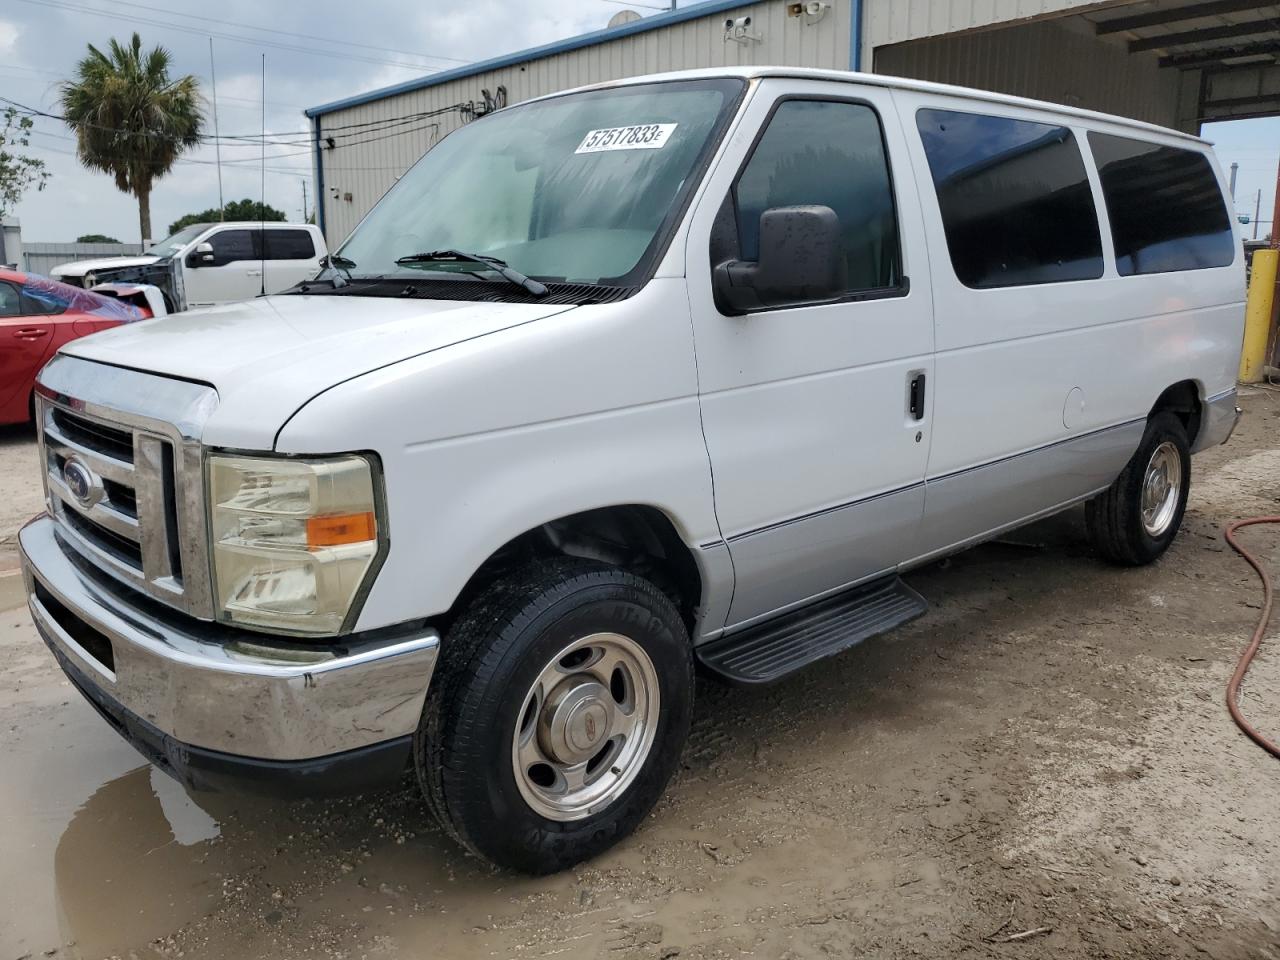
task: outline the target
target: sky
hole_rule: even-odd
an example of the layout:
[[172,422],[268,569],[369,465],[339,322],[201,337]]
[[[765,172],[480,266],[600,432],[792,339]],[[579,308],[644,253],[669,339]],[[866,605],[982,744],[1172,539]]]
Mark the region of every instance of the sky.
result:
[[[1201,134],[1213,143],[1224,171],[1228,176],[1231,162],[1239,163],[1234,199],[1237,214],[1247,215],[1253,220],[1256,203],[1261,209],[1257,238],[1262,238],[1270,233],[1277,179],[1277,161],[1280,156],[1280,117],[1204,124]],[[1251,224],[1239,227],[1246,238],[1254,236]]]
[[[209,35],[213,36],[220,135],[259,135],[262,55],[266,55],[267,137],[303,132],[296,140],[308,140],[305,108],[457,66],[601,28],[621,7],[607,0],[502,0],[363,2],[326,0],[220,0],[215,4],[169,0],[0,0],[0,96],[56,115],[59,81],[69,76],[90,43],[104,49],[111,36],[125,41],[136,29],[146,49],[159,43],[173,53],[173,73],[195,75],[208,98],[210,70]],[[75,158],[71,132],[57,119],[37,119],[29,153],[44,160],[51,176],[43,192],[29,191],[11,215],[20,219],[24,242],[63,242],[94,232],[137,243],[139,231],[136,199],[118,191],[109,175],[85,171]],[[192,150],[155,186],[152,196],[153,239],[159,240],[179,216],[218,206],[218,187],[213,144]],[[307,180],[309,210],[312,202],[311,163],[307,145],[268,146],[265,200],[294,219],[302,219],[302,180]],[[224,198],[228,201],[261,195],[258,145],[222,146]],[[212,106],[206,102],[207,132],[212,133]]]
[[[266,55],[267,138],[309,140],[303,108],[600,28],[622,7],[611,0],[439,0],[358,2],[340,0],[221,0],[215,5],[185,0],[0,0],[0,96],[57,114],[57,87],[92,43],[103,47],[112,36],[125,40],[137,29],[146,47],[161,44],[172,52],[174,73],[196,75],[207,99],[211,91],[209,37],[213,35],[220,135],[258,135],[262,121],[260,112],[262,55]],[[139,240],[136,199],[116,190],[109,176],[84,170],[75,158],[70,131],[57,119],[40,118],[29,151],[44,160],[51,176],[43,192],[30,191],[12,214],[20,219],[25,242],[60,242],[93,232],[132,242]],[[1224,171],[1234,160],[1239,166],[1235,197],[1237,213],[1253,216],[1256,195],[1261,191],[1259,238],[1269,233],[1280,147],[1280,118],[1205,125],[1204,136],[1215,142]],[[152,196],[153,239],[160,239],[179,216],[218,206],[218,185],[213,144],[195,149],[156,185]],[[302,219],[303,181],[307,181],[309,207],[313,203],[310,152],[305,144],[268,147],[265,199],[293,219]],[[223,195],[227,201],[261,196],[258,145],[223,145]],[[643,12],[661,0],[633,4]],[[208,132],[212,132],[212,107],[207,101]]]

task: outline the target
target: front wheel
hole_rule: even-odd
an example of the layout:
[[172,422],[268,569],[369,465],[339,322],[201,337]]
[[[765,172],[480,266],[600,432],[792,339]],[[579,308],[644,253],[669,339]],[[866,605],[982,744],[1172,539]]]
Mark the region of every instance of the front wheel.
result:
[[496,864],[530,873],[550,873],[594,856],[631,832],[654,805],[675,769],[692,714],[693,662],[687,631],[671,600],[646,580],[596,562],[556,558],[494,583],[471,603],[449,631],[414,748],[419,781],[434,813],[448,832],[469,849]]
[[1109,488],[1086,505],[1086,521],[1091,538],[1099,551],[1112,563],[1135,566],[1150,563],[1164,553],[1176,535],[1183,517],[1190,487],[1190,451],[1184,425],[1173,413],[1161,412],[1150,418],[1140,446],[1122,472]]

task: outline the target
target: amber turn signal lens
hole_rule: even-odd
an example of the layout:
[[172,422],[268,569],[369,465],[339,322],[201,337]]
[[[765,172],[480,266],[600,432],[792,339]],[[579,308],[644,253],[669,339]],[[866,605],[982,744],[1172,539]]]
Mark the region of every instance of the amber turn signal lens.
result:
[[307,541],[309,547],[322,547],[371,541],[376,539],[376,526],[374,512],[313,517],[306,519]]

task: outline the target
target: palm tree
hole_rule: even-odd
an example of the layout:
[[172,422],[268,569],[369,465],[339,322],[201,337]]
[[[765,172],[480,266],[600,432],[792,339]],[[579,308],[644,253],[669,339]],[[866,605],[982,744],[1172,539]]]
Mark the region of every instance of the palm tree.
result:
[[106,55],[90,43],[87,56],[78,63],[74,77],[60,87],[61,104],[66,122],[76,134],[78,158],[87,168],[113,174],[117,188],[138,198],[142,241],[151,240],[150,197],[154,181],[168,173],[181,153],[200,142],[203,119],[198,82],[191,74],[174,80],[168,75],[172,55],[160,45],[143,54],[140,36],[135,32],[127,48],[113,38]]

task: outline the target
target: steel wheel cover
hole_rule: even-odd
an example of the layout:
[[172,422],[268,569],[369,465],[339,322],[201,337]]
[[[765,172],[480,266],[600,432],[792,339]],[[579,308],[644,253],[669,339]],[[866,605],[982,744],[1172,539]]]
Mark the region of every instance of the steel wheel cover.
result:
[[627,790],[643,767],[655,739],[660,702],[657,673],[648,654],[633,639],[617,633],[595,633],[573,641],[544,666],[523,699],[512,744],[513,773],[521,795],[534,811],[549,819],[563,822],[582,819],[605,809]]

